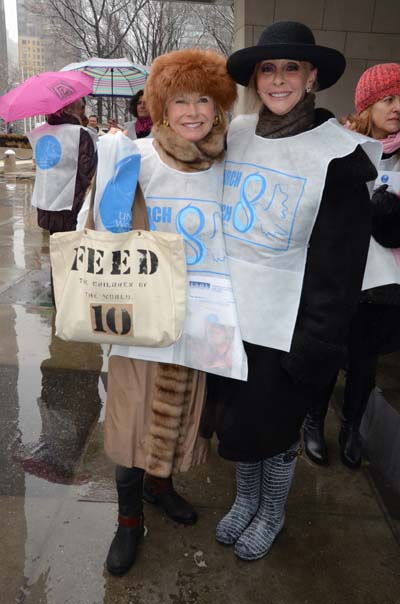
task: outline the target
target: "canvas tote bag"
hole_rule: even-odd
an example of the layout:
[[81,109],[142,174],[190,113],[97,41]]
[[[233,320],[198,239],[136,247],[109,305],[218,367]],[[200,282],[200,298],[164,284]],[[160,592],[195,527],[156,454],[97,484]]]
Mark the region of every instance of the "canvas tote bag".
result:
[[50,238],[50,255],[53,277],[56,308],[56,335],[62,339],[73,341],[155,347],[168,346],[176,342],[182,333],[186,304],[186,262],[183,236],[173,233],[136,230],[119,233],[96,231],[86,227],[93,222],[93,204],[95,192],[93,185],[88,219],[83,230],[52,234]]

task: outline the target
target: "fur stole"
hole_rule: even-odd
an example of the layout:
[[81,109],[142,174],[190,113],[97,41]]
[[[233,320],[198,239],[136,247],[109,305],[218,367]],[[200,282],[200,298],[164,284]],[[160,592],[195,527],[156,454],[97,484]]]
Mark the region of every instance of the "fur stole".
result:
[[174,467],[179,461],[178,457],[184,453],[179,449],[183,439],[182,430],[184,429],[191,393],[194,370],[183,366],[168,364],[158,363],[157,374],[152,405],[152,415],[146,470],[150,475],[166,478],[171,475]]
[[223,159],[225,150],[225,134],[227,126],[225,117],[222,117],[219,124],[213,127],[209,134],[203,139],[196,143],[187,141],[177,134],[169,127],[163,124],[158,124],[154,126],[152,131],[156,144],[156,148],[163,160],[170,166],[182,171],[191,172],[206,170],[210,168],[214,161],[220,161]]
[[[179,467],[183,455],[182,446],[187,425],[189,404],[191,399],[195,370],[182,366],[171,364],[158,363],[153,396],[151,405],[152,411],[146,466],[146,471],[153,476],[166,478],[171,475],[175,467]],[[220,123],[212,128],[211,132],[202,140],[197,143],[190,142],[177,135],[171,128],[163,124],[155,124],[152,131],[155,141],[155,147],[162,160],[171,167],[186,172],[195,172],[209,169],[215,161],[219,161],[223,159],[225,151],[225,135],[227,128],[225,114],[220,119]]]

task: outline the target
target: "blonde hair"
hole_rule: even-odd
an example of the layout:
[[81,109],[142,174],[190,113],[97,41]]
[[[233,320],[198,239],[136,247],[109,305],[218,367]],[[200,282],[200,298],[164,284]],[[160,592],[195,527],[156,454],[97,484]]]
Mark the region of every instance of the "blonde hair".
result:
[[350,114],[344,117],[339,120],[342,125],[344,125],[350,129],[366,136],[372,137],[373,122],[372,121],[372,105],[367,108],[359,114]]
[[244,113],[248,114],[255,113],[259,112],[263,104],[257,91],[256,84],[256,76],[260,63],[258,63],[255,67],[250,79],[248,85],[245,89],[244,96]]

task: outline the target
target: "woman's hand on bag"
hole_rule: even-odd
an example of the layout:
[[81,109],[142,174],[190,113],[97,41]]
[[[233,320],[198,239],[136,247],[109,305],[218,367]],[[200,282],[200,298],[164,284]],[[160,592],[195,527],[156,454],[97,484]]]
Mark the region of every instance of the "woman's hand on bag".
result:
[[108,132],[108,134],[114,135],[118,133],[122,133],[124,136],[128,136],[128,131],[126,130],[122,130],[121,128],[117,127],[112,127]]

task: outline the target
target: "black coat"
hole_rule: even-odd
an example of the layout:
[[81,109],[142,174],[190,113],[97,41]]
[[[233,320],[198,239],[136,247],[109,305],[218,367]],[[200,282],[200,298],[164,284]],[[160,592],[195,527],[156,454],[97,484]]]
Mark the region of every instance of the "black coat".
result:
[[229,460],[253,462],[282,452],[299,439],[299,431],[310,404],[311,396],[328,385],[343,362],[350,323],[358,304],[371,233],[371,204],[366,182],[376,179],[377,172],[362,149],[358,146],[351,155],[332,161],[329,165],[319,211],[311,236],[307,258],[300,305],[290,351],[286,353],[273,349],[245,343],[249,366],[248,382],[210,377],[210,394],[222,397],[223,404],[219,409],[217,424],[220,454]]

